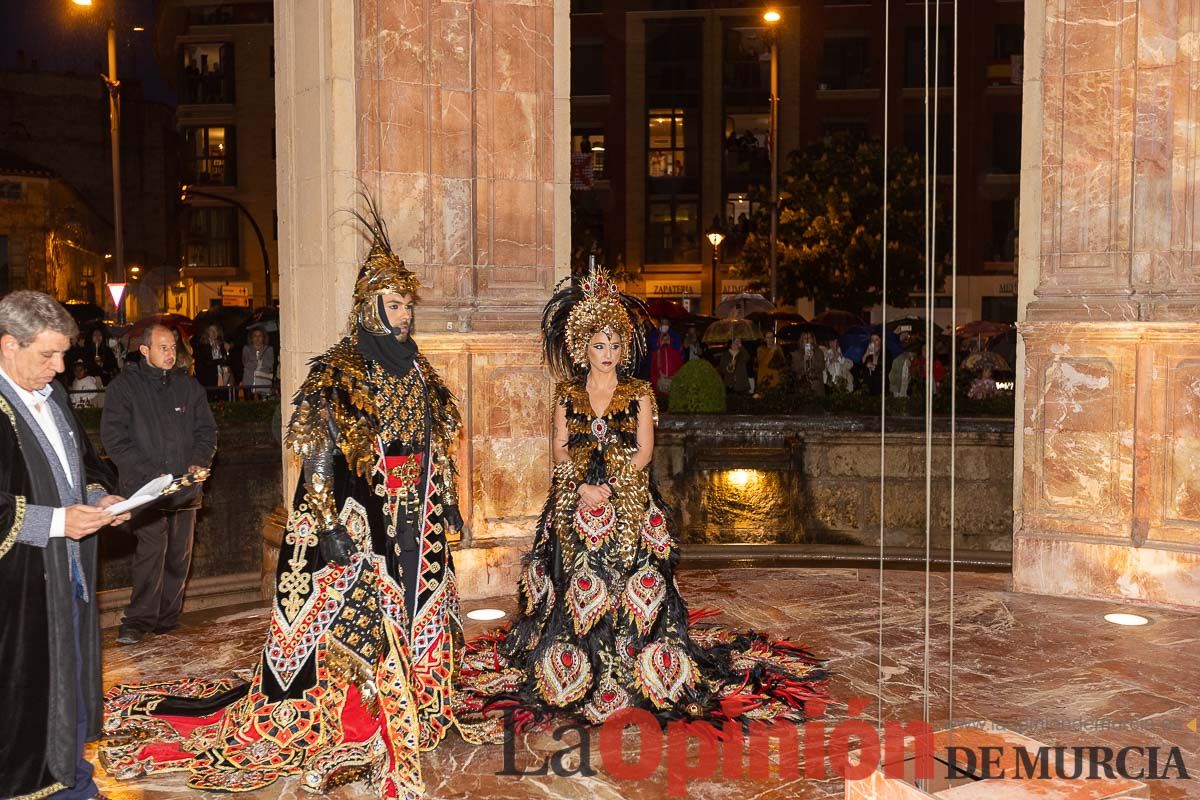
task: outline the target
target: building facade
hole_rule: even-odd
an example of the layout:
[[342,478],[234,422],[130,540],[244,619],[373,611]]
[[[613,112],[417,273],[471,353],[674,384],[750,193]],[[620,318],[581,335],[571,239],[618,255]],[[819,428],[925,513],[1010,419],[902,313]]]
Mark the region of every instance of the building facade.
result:
[[[886,123],[891,146],[924,152],[925,10],[922,4],[891,2],[889,30],[884,0],[829,0],[777,6],[783,18],[772,32],[762,20],[762,3],[576,0],[572,5],[572,150],[576,240],[583,228],[585,248],[619,271],[640,294],[685,300],[693,309],[709,310],[713,298],[743,289],[746,281],[732,279],[729,267],[739,262],[737,243],[769,178],[770,37],[777,36],[780,96],[779,145],[781,168],[789,152],[840,131],[882,140]],[[958,248],[960,317],[1015,320],[1023,3],[1018,0],[979,0],[959,21]],[[948,5],[941,16],[939,41],[929,43],[930,72],[938,78],[938,183],[949,197],[951,162],[952,22]],[[712,250],[704,234],[718,222],[727,237],[714,278]],[[938,300],[940,322],[949,322],[948,296]],[[885,34],[891,63],[885,87]],[[932,63],[934,46],[939,44],[936,70]]]
[[187,187],[181,219],[181,274],[187,289],[182,312],[196,314],[218,301],[226,305],[260,306],[278,297],[273,11],[271,2],[225,2],[220,4],[177,0],[166,8],[159,22],[172,46],[161,53],[163,71],[174,78],[179,100],[175,119],[181,142],[181,183]]
[[105,254],[111,251],[111,223],[94,210],[79,192],[50,170],[0,149],[0,297],[13,290],[30,289],[45,292],[64,302],[102,303]]
[[[25,201],[33,206],[49,203],[43,213],[55,220],[79,220],[70,224],[73,230],[87,232],[87,237],[69,236],[70,241],[85,242],[85,248],[112,252],[113,202],[108,96],[100,76],[40,71],[35,67],[0,72],[0,151],[46,175],[52,189],[42,190],[30,175],[22,178]],[[176,207],[178,147],[171,108],[146,99],[137,80],[122,80],[121,125],[122,197],[125,258],[129,278],[174,271],[178,262]],[[164,290],[160,281],[130,294],[134,298],[126,310],[131,314],[157,310]],[[107,303],[104,287],[112,272],[110,259],[92,276],[100,304]],[[12,255],[15,245],[10,242],[10,270],[23,268],[27,257]],[[76,286],[63,285],[59,300],[75,299]],[[13,279],[33,288],[39,279],[32,273]],[[46,235],[58,229],[60,222],[50,222]],[[11,198],[6,207],[14,209]]]

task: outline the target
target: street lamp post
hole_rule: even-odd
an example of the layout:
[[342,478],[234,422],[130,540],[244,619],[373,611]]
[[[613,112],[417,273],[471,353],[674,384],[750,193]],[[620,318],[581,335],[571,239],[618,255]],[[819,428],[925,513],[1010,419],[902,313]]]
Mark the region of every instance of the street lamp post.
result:
[[770,192],[769,262],[770,268],[770,300],[777,304],[778,261],[777,242],[779,209],[778,204],[778,142],[779,114],[778,59],[778,32],[777,25],[782,18],[778,10],[770,9],[763,14],[763,19],[768,25],[770,40],[770,103],[769,126]]
[[271,307],[272,300],[271,272],[269,254],[262,231],[246,207],[239,202],[231,198],[199,190],[185,184],[181,189],[180,201],[186,203],[190,196],[197,196],[219,201],[235,207],[247,219],[255,233],[259,244],[264,271],[265,281],[265,307]]
[[720,225],[720,219],[718,214],[706,235],[712,247],[711,276],[711,313],[715,316],[717,305],[717,287],[719,264],[719,248],[725,237]]
[[[124,258],[120,142],[120,86],[117,67],[116,34],[116,21],[114,12],[109,14],[107,33],[107,75],[103,76],[108,90],[109,103],[111,158],[113,196],[114,252],[114,263],[116,282],[124,283],[126,279]],[[124,303],[119,301],[115,310],[118,324],[123,324],[125,320]],[[74,4],[86,7],[93,6],[92,0],[73,0]]]

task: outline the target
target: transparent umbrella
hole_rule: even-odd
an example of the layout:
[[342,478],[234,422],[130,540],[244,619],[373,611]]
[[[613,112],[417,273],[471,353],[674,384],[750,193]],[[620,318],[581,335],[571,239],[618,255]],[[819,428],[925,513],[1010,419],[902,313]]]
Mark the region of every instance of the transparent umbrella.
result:
[[716,315],[721,318],[728,319],[743,319],[754,312],[769,311],[775,308],[773,303],[760,294],[754,293],[740,293],[723,301],[717,306]]
[[754,341],[762,339],[762,334],[757,324],[750,320],[744,319],[722,319],[712,323],[705,331],[701,341],[708,343],[716,343],[730,341],[734,339],[740,339],[744,341]]

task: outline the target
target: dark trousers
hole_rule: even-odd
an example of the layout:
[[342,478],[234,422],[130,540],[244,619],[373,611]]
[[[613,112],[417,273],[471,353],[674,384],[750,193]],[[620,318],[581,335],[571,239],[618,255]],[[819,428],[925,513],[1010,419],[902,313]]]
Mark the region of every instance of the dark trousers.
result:
[[82,663],[80,645],[81,605],[84,601],[76,598],[72,606],[72,619],[75,642],[77,686],[77,739],[78,756],[74,786],[57,792],[50,796],[50,800],[87,800],[96,796],[100,792],[93,779],[94,766],[85,759],[83,753],[88,731],[88,711],[83,690]]
[[133,570],[131,602],[124,615],[123,624],[142,631],[153,631],[172,627],[177,624],[182,605],[185,586],[190,564],[196,515],[195,509],[170,512],[148,512],[143,523],[134,530],[137,541]]

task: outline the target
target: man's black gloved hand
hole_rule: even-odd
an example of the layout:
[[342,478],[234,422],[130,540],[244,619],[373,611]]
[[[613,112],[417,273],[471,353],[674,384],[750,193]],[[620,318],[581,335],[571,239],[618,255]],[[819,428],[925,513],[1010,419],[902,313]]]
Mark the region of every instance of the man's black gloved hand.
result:
[[342,566],[348,566],[356,549],[355,543],[347,531],[343,526],[339,525],[329,530],[321,532],[318,536],[320,556],[327,563],[332,563]]

